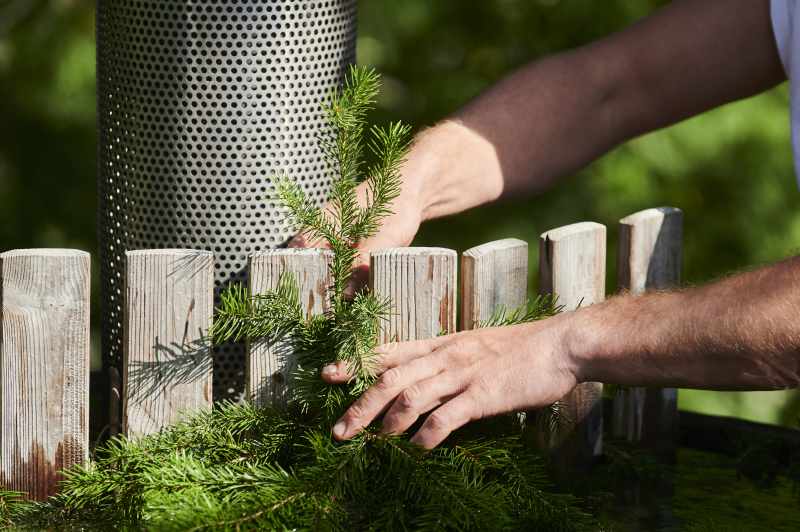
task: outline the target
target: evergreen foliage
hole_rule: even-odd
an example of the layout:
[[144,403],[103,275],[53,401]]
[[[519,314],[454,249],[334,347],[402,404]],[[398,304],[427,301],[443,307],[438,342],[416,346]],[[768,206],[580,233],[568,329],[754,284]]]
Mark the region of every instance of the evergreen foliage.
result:
[[[521,429],[513,416],[458,432],[437,450],[425,451],[401,436],[382,436],[374,425],[349,442],[339,443],[330,438],[330,425],[375,380],[372,353],[391,303],[363,290],[345,297],[358,242],[374,233],[400,190],[399,169],[408,145],[409,127],[398,123],[366,130],[366,117],[378,92],[379,79],[371,69],[353,68],[342,91],[332,97],[325,110],[333,132],[319,139],[328,164],[336,172],[329,211],[318,209],[296,184],[285,178],[278,181],[277,191],[291,222],[314,238],[323,239],[333,251],[330,312],[306,319],[299,303],[297,283],[292,276],[283,276],[275,292],[253,296],[239,285],[224,292],[210,335],[215,342],[263,339],[285,342],[296,361],[286,408],[224,403],[153,435],[132,440],[117,436],[98,449],[91,463],[65,471],[60,494],[43,503],[23,503],[17,494],[0,491],[0,524],[37,528],[190,530],[295,529],[330,530],[576,530],[589,526],[591,519],[571,496],[551,492],[542,461],[521,443]],[[499,325],[540,319],[558,312],[551,298],[539,298],[521,310],[500,309],[486,325]],[[334,361],[345,361],[354,376],[347,385],[329,385],[320,379],[320,367]],[[369,194],[362,205],[356,197],[355,187],[366,172]],[[375,163],[364,164],[367,149]]]

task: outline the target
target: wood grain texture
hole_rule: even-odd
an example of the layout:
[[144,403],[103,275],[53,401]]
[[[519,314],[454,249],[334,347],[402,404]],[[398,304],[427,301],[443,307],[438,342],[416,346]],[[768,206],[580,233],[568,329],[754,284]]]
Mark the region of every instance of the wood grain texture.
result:
[[461,331],[475,328],[482,322],[487,321],[498,307],[502,306],[508,309],[515,309],[525,304],[527,299],[528,255],[528,244],[522,240],[510,238],[491,242],[472,248],[464,252],[461,257]]
[[457,278],[456,267],[457,255],[455,251],[443,248],[408,247],[378,250],[371,254],[370,289],[379,297],[390,297],[393,304],[391,315],[382,331],[381,342],[413,340],[431,338],[443,333],[456,332],[456,305],[455,294]]
[[[544,294],[555,294],[559,305],[564,305],[566,311],[604,301],[605,295],[606,226],[591,222],[583,222],[558,228],[542,234],[540,238],[540,292]],[[601,398],[602,383],[583,383],[562,400],[559,428],[551,437],[548,446],[557,451],[556,457],[563,469],[580,468],[586,467],[594,458],[602,453],[602,437],[603,423]]]
[[31,499],[42,500],[55,493],[61,470],[88,459],[88,429],[90,342],[89,323],[90,257],[86,252],[64,249],[12,250],[0,255],[0,298],[2,302],[0,348],[0,485],[9,489],[26,492]]
[[[307,317],[324,313],[328,310],[329,302],[328,292],[331,285],[330,266],[333,256],[332,251],[319,249],[280,249],[266,251],[252,256],[250,260],[250,286],[252,294],[263,294],[276,288],[283,273],[293,274],[298,285],[301,302]],[[258,404],[285,405],[287,397],[287,383],[294,366],[291,353],[283,343],[262,341],[248,344],[246,387],[249,399]]]
[[133,251],[127,252],[126,286],[124,313],[123,364],[123,431],[133,437],[152,433],[179,420],[184,413],[211,407],[212,398],[212,359],[210,345],[206,335],[213,319],[213,254],[206,251],[172,249]]
[[[643,210],[620,220],[620,238],[618,252],[618,287],[637,295],[649,290],[661,290],[676,286],[681,282],[683,215],[679,209],[670,207]],[[634,388],[623,388],[616,392],[613,404],[612,429],[614,435],[648,447],[667,451],[674,447],[678,427],[677,390],[673,388]]]

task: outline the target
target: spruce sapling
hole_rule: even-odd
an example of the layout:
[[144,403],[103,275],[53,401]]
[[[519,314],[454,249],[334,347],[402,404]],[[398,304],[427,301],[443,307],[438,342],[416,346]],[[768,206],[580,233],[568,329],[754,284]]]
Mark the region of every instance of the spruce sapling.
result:
[[[273,292],[256,296],[237,285],[224,292],[210,335],[215,342],[265,339],[287,343],[298,365],[290,380],[291,395],[285,409],[249,404],[222,403],[158,433],[133,440],[118,436],[97,449],[91,463],[65,471],[60,493],[43,504],[23,503],[12,493],[0,492],[0,522],[36,528],[192,530],[297,529],[328,530],[578,530],[592,522],[570,495],[551,493],[542,462],[520,443],[520,434],[514,423],[506,424],[508,434],[487,434],[475,439],[465,432],[455,435],[443,446],[427,453],[401,436],[383,436],[372,426],[349,442],[337,443],[329,436],[332,423],[375,379],[372,360],[382,321],[391,309],[391,301],[380,300],[364,289],[347,298],[346,291],[359,241],[375,233],[400,191],[400,167],[408,147],[409,127],[398,123],[366,129],[366,119],[378,93],[380,79],[373,70],[355,67],[351,69],[343,89],[332,97],[325,108],[330,130],[318,139],[329,168],[335,173],[328,211],[317,208],[300,187],[287,178],[277,179],[276,190],[291,222],[311,238],[322,240],[333,251],[329,313],[306,319],[300,307],[296,279],[286,274]],[[520,311],[500,310],[487,325],[500,325],[540,319],[558,312],[552,300],[542,297]],[[345,361],[355,377],[346,385],[327,385],[320,377],[320,367],[334,361]],[[365,174],[369,196],[360,204],[355,189]],[[375,162],[364,164],[366,149]]]

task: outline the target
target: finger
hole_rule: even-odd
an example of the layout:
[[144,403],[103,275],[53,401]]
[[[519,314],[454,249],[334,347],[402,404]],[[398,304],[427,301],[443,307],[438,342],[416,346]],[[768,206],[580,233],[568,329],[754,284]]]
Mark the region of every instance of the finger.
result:
[[329,248],[328,244],[324,239],[314,238],[306,234],[301,232],[292,237],[287,244],[287,248]]
[[287,245],[288,248],[303,248],[307,247],[306,242],[306,238],[303,234],[299,233],[290,239]]
[[365,288],[369,282],[369,274],[370,270],[368,254],[365,262],[359,258],[354,262],[350,277],[348,280],[343,293],[345,299],[351,300],[355,295],[357,293]]
[[352,378],[351,372],[346,361],[338,361],[322,367],[321,376],[324,381],[333,384],[344,384]]
[[454,431],[470,421],[481,417],[477,410],[477,403],[471,392],[467,391],[445,403],[429,415],[417,433],[411,438],[411,442],[415,443],[427,449],[431,449],[441,443]]
[[439,406],[464,391],[465,387],[466,376],[463,372],[447,371],[428,379],[424,380],[405,389],[397,397],[383,417],[382,434],[399,434],[404,432],[416,422],[419,416]]
[[372,422],[383,409],[404,389],[419,381],[429,378],[443,370],[441,357],[431,356],[416,359],[401,367],[391,368],[380,377],[377,383],[367,390],[347,411],[333,427],[333,434],[338,439],[347,439],[355,435]]
[[382,372],[394,367],[400,366],[420,357],[426,356],[441,348],[453,339],[453,335],[446,335],[428,339],[400,342],[390,342],[377,346],[374,351],[376,368],[378,372]]
[[363,240],[358,243],[359,254],[354,261],[352,271],[345,290],[345,297],[351,297],[360,290],[364,288],[369,283],[370,261],[370,253],[376,250],[408,245],[412,242],[407,238],[402,238],[398,235],[391,234],[389,226],[384,226],[381,233],[369,238]]
[[[428,355],[447,341],[447,337],[439,337],[439,338],[406,342],[393,342],[381,345],[375,348],[373,352],[375,356],[371,361],[375,375],[379,375],[392,368],[403,364],[420,357]],[[339,361],[323,366],[321,373],[324,381],[332,383],[345,383],[353,377],[348,364],[344,361]]]

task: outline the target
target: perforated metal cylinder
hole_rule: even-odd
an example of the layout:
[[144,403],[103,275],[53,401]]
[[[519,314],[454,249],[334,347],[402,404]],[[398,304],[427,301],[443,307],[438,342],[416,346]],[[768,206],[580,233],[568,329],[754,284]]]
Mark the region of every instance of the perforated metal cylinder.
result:
[[[324,125],[320,104],[342,80],[348,64],[354,61],[356,0],[97,0],[97,29],[99,238],[101,251],[103,352],[106,367],[115,367],[121,359],[123,262],[126,250],[153,248],[198,248],[215,252],[217,289],[232,281],[243,281],[249,253],[283,244],[291,235],[270,199],[270,176],[282,172],[297,180],[320,203],[326,196],[331,175],[324,165],[315,140]],[[214,399],[235,397],[242,391],[244,368],[243,350],[238,346],[222,346],[215,359]]]

